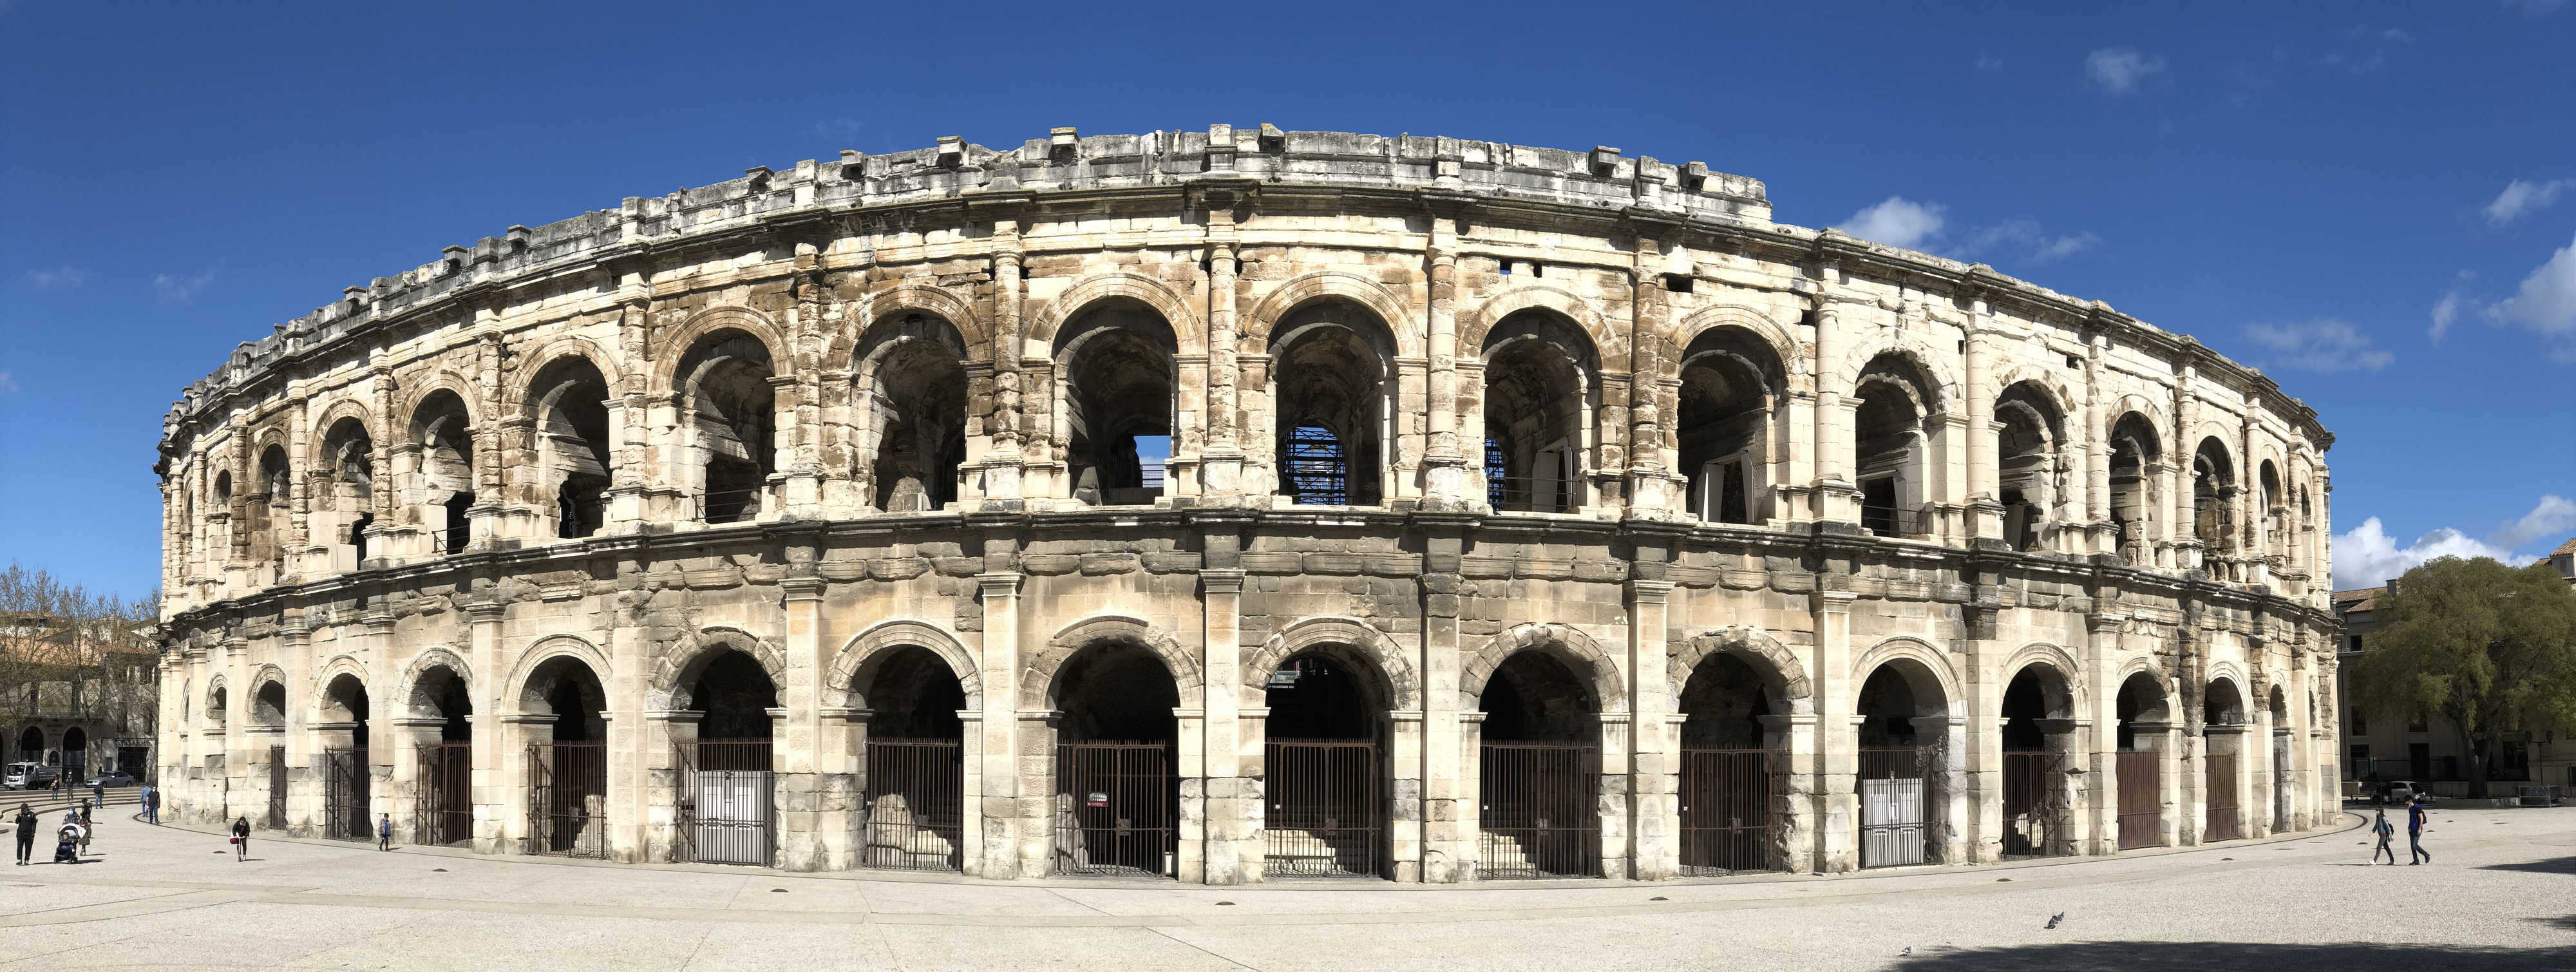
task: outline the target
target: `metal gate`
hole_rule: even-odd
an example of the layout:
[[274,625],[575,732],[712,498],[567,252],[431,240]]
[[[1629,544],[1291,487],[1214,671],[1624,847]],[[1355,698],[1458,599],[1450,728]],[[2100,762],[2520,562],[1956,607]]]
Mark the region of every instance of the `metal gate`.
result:
[[2008,752],[2003,755],[2003,807],[2004,824],[2002,853],[2008,856],[2033,856],[2052,854],[2058,826],[2056,787],[2063,765],[2062,755],[2054,752]]
[[465,742],[422,745],[418,747],[419,768],[418,803],[415,843],[431,847],[469,842],[473,836],[471,743]]
[[1859,795],[1862,803],[1861,866],[1867,868],[1922,864],[1926,859],[1931,832],[1927,825],[1931,791],[1929,784],[1937,764],[1938,749],[1927,747],[1894,747],[1860,749]]
[[1275,740],[1265,744],[1265,875],[1370,876],[1380,874],[1383,803],[1377,745],[1369,740]]
[[271,746],[269,752],[269,789],[267,805],[266,826],[273,830],[285,830],[287,826],[287,799],[289,768],[286,761],[286,749],[282,746]]
[[2233,754],[2204,754],[2207,814],[2203,842],[2237,839],[2240,835],[2238,812],[2237,756]]
[[1771,794],[1773,752],[1768,750],[1722,750],[1686,749],[1681,752],[1679,808],[1681,871],[1686,876],[1718,876],[1732,873],[1777,869],[1770,853],[1774,822]]
[[2123,850],[2158,846],[2162,845],[2161,824],[2160,753],[2152,750],[2142,751],[2123,751],[2115,754],[2119,810],[2119,848]]
[[961,740],[872,738],[867,742],[866,815],[865,839],[860,858],[861,866],[887,869],[954,872],[962,870]]
[[1601,877],[1601,844],[1598,795],[1601,759],[1595,743],[1483,743],[1480,768],[1479,878]]
[[1057,751],[1054,835],[1051,874],[1141,874],[1176,876],[1176,790],[1169,744],[1156,742],[1088,742],[1059,744]]
[[364,748],[337,748],[324,751],[324,836],[328,839],[365,841],[371,838],[369,769]]
[[530,854],[605,858],[605,744],[598,742],[553,742],[532,744],[529,751],[530,785]]
[[704,740],[678,744],[677,858],[684,862],[717,863],[771,866],[775,842],[772,743],[768,740]]

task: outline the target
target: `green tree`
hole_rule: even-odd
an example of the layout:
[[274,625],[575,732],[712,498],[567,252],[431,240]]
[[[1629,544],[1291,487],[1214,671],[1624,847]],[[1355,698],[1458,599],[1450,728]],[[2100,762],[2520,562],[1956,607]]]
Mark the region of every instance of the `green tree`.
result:
[[2440,557],[2406,572],[2377,602],[2373,615],[2378,624],[2369,648],[2356,663],[2356,691],[2368,705],[2398,712],[2437,711],[2451,717],[2471,762],[2470,797],[2483,798],[2501,731],[2540,725],[2576,727],[2576,589],[2542,562],[2519,570],[2487,558]]

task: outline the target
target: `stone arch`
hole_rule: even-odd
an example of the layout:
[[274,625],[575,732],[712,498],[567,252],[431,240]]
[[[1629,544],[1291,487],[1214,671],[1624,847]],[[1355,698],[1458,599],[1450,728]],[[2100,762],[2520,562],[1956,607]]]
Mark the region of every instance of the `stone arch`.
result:
[[1692,311],[1667,330],[1657,357],[1657,375],[1664,378],[1678,378],[1682,363],[1678,358],[1680,352],[1690,347],[1704,333],[1725,327],[1736,327],[1750,332],[1770,347],[1793,390],[1810,371],[1806,349],[1788,331],[1760,309],[1742,304],[1722,304]]
[[1461,317],[1458,345],[1462,353],[1472,355],[1482,348],[1491,329],[1511,314],[1527,309],[1545,309],[1562,315],[1575,323],[1591,340],[1602,371],[1606,373],[1626,373],[1629,369],[1629,342],[1623,340],[1599,318],[1588,302],[1565,290],[1543,285],[1526,285],[1513,287],[1484,301]]
[[479,387],[455,372],[444,368],[439,368],[411,383],[397,413],[405,424],[404,428],[390,431],[399,439],[407,439],[410,424],[415,421],[425,402],[439,391],[451,392],[460,400],[469,429],[482,429],[484,425],[479,409],[481,405]]
[[1346,617],[1324,616],[1299,619],[1276,632],[1247,658],[1242,670],[1245,706],[1259,706],[1267,690],[1266,684],[1272,673],[1297,653],[1324,644],[1349,645],[1378,669],[1378,675],[1391,689],[1391,709],[1416,711],[1423,707],[1422,681],[1400,646],[1384,632],[1360,620]]
[[446,668],[470,688],[475,682],[471,668],[459,654],[443,645],[421,650],[407,666],[397,688],[396,698],[405,713],[413,717],[427,717],[436,714],[422,711],[420,696],[423,678],[434,668]]
[[2133,393],[2121,394],[2109,404],[2105,411],[2113,425],[2128,413],[2137,413],[2157,436],[2160,444],[2169,445],[2172,437],[2169,433],[2170,425],[2161,406],[2147,397]]
[[1848,397],[1857,395],[1858,385],[1869,364],[1882,355],[1894,355],[1907,360],[1918,372],[1933,382],[1936,402],[1922,403],[1927,409],[1923,415],[1945,414],[1960,405],[1962,384],[1956,371],[1938,351],[1919,338],[1904,334],[1890,333],[1862,340],[1846,354],[1844,359],[1837,367],[1830,389]]
[[2053,370],[2041,365],[2024,362],[2013,365],[1997,374],[1992,385],[1998,396],[2017,385],[2028,385],[2038,390],[2051,406],[2055,407],[2063,420],[2072,423],[2078,421],[2084,412],[2079,399],[2070,391]]
[[651,359],[655,362],[648,393],[678,395],[676,372],[704,337],[721,330],[740,331],[766,347],[773,374],[794,373],[798,360],[791,352],[785,338],[770,319],[754,310],[726,305],[701,311],[651,343]]
[[655,655],[647,681],[647,704],[652,709],[677,711],[691,706],[690,685],[698,674],[724,650],[731,649],[748,655],[760,665],[776,691],[786,692],[788,668],[782,644],[755,636],[739,627],[720,625],[685,634],[677,643]]
[[506,712],[519,713],[530,712],[527,696],[532,689],[530,681],[544,663],[558,657],[571,657],[588,666],[602,687],[610,684],[612,667],[608,657],[587,639],[571,634],[556,634],[542,638],[520,654],[505,683],[502,700]]
[[908,310],[944,318],[958,333],[962,345],[960,361],[986,361],[1004,354],[1017,355],[1017,348],[994,348],[992,328],[978,313],[974,304],[941,286],[908,282],[864,295],[845,311],[845,319],[826,353],[825,362],[842,362],[858,352],[868,333],[890,317]]
[[229,714],[231,710],[228,681],[225,675],[218,673],[211,676],[205,687],[202,698],[201,711],[210,717],[219,712],[226,714],[214,724],[220,727],[229,720]]
[[612,395],[622,388],[625,377],[615,358],[589,338],[573,335],[560,335],[545,342],[533,350],[518,357],[520,363],[506,392],[505,407],[514,413],[530,414],[543,403],[531,400],[533,384],[550,366],[567,357],[577,357],[587,360],[601,375]]
[[2252,701],[2260,696],[2251,691],[2244,675],[2233,663],[2219,662],[2211,666],[2202,696],[2206,710],[2222,710],[2232,706],[2235,722],[2216,724],[2225,725],[2249,725]]
[[1480,711],[1480,700],[1489,679],[1509,657],[1523,650],[1538,650],[1555,657],[1579,677],[1589,676],[1587,680],[1596,697],[1596,713],[1604,714],[1629,712],[1630,705],[1622,674],[1612,656],[1582,630],[1560,623],[1522,623],[1493,636],[1459,673],[1462,711]]
[[1277,323],[1304,304],[1320,299],[1337,298],[1347,299],[1376,315],[1394,335],[1397,355],[1420,358],[1426,354],[1422,332],[1410,314],[1405,302],[1376,279],[1344,271],[1324,269],[1291,278],[1265,294],[1241,319],[1239,343],[1242,353],[1270,353],[1272,332]]
[[1919,703],[1922,689],[1934,689],[1941,697],[1941,708],[1950,715],[1958,715],[1965,699],[1959,688],[1958,674],[1944,652],[1919,639],[1907,635],[1884,639],[1866,651],[1852,664],[1850,685],[1861,686],[1882,667],[1896,663],[1898,673],[1916,689]]
[[1180,355],[1206,354],[1207,344],[1204,325],[1190,307],[1191,302],[1164,282],[1139,273],[1115,272],[1085,278],[1050,301],[1031,319],[1027,340],[1052,346],[1059,327],[1077,318],[1094,303],[1120,298],[1136,300],[1163,317],[1173,330]]
[[333,459],[328,453],[330,430],[342,420],[354,419],[363,427],[371,441],[383,441],[382,431],[368,406],[355,398],[341,397],[333,400],[317,413],[318,419],[309,426],[315,432],[309,444],[307,469],[328,469]]
[[1715,628],[1685,640],[1676,641],[1668,653],[1667,675],[1671,699],[1680,699],[1693,673],[1711,657],[1729,654],[1745,661],[1761,679],[1779,705],[1784,705],[1791,714],[1813,713],[1815,705],[1811,683],[1805,674],[1805,665],[1784,645],[1768,633],[1750,625]]
[[[247,698],[249,703],[250,725],[285,725],[292,704],[286,695],[288,678],[280,667],[274,664],[262,664],[249,679],[251,691]],[[277,699],[273,702],[266,697],[271,686],[277,689]]]
[[327,707],[334,704],[328,688],[342,676],[352,677],[362,686],[373,684],[368,675],[366,666],[353,655],[343,653],[331,656],[308,683],[308,704],[306,709],[308,721],[319,722],[335,721],[328,717]]
[[1141,619],[1127,616],[1103,615],[1078,620],[1059,630],[1020,673],[1020,708],[1027,711],[1053,708],[1057,672],[1078,652],[1098,642],[1120,640],[1136,643],[1161,658],[1170,674],[1181,699],[1187,700],[1205,686],[1198,666],[1173,636],[1157,629]]
[[824,707],[863,707],[867,704],[858,686],[901,647],[920,647],[940,657],[958,678],[969,710],[982,708],[981,676],[974,657],[950,632],[923,621],[899,619],[879,622],[852,636],[834,656],[822,688],[821,696]]
[[2089,712],[2089,690],[2080,674],[2082,670],[2068,652],[2060,646],[2044,642],[2031,642],[2018,649],[1998,668],[1998,685],[2009,686],[2021,671],[2033,665],[2044,665],[2053,671],[2058,683],[2053,686],[2043,681],[2043,692],[2062,692],[2064,698],[2051,698],[2049,707],[2053,710],[2062,709],[2070,713]]

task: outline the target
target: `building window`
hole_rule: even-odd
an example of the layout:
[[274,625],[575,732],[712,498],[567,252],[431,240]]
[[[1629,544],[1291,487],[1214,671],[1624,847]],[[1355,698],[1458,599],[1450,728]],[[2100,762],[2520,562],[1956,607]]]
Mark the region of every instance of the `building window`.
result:
[[1484,461],[1489,497],[1489,506],[1497,510],[1504,509],[1507,488],[1508,465],[1506,455],[1498,439],[1488,437],[1485,441]]
[[2350,636],[2350,651],[2357,653],[2363,651],[2363,637],[2359,635]]
[[2355,736],[2364,736],[2368,734],[2367,720],[2362,709],[2357,707],[2351,710],[2347,727],[2348,734]]
[[2423,710],[2418,710],[2409,721],[2408,728],[2409,733],[2423,733],[2429,731],[2429,716]]

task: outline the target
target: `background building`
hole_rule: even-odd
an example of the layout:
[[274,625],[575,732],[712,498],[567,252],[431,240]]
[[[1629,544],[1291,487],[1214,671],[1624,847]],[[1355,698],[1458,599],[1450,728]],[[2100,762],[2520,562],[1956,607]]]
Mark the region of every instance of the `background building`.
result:
[[163,768],[187,814],[349,837],[380,811],[416,841],[620,859],[950,869],[993,878],[1130,871],[1219,884],[1322,873],[1437,882],[1554,875],[1644,878],[2085,854],[2304,829],[2336,812],[2332,619],[2325,591],[2328,432],[2271,381],[2171,332],[1977,266],[1773,222],[1759,181],[1620,153],[1215,125],[1208,131],[1084,137],[1067,128],[1000,152],[946,138],[934,149],[797,164],[457,247],[246,344],[171,410],[162,447],[168,535]]

